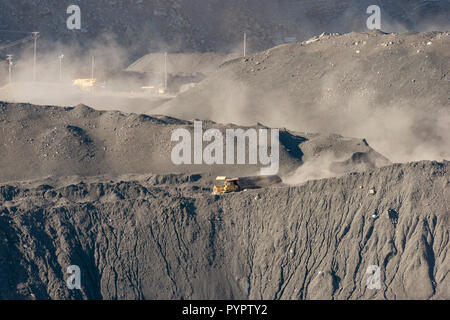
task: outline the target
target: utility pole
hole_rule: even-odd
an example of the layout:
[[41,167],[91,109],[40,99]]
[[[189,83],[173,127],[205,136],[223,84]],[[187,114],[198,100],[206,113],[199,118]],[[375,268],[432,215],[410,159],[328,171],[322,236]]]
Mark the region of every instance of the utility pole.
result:
[[247,34],[248,33],[244,32],[244,37],[243,52],[243,56],[245,59],[246,55],[247,47],[246,48],[247,44]]
[[7,59],[9,63],[9,84],[11,84],[12,80],[12,67],[13,63],[12,60],[13,55],[9,54],[7,55]]
[[165,52],[164,57],[164,89],[167,90],[168,81],[167,70],[167,54],[168,56],[167,52]]
[[62,61],[64,57],[64,56],[61,52],[59,56],[58,55],[59,61],[59,81],[62,82]]
[[36,81],[36,60],[37,44],[37,40],[39,33],[40,32],[32,32],[34,39],[34,50],[33,67],[33,81]]
[[95,58],[96,57],[92,56],[91,67],[91,80],[92,82],[91,93],[95,92],[94,91],[94,68]]
[[91,79],[94,79],[94,66],[95,60],[94,56],[92,56],[91,67]]

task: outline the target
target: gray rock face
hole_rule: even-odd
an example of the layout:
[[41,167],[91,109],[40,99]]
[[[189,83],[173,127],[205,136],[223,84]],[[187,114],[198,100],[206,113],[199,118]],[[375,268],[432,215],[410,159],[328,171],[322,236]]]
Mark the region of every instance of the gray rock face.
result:
[[[38,182],[1,185],[0,193],[0,298],[37,299],[51,298],[144,299],[200,298],[301,299],[450,299],[450,285],[448,270],[450,187],[449,162],[418,162],[381,168],[374,171],[309,182],[299,187],[283,187],[236,193],[219,197],[211,196],[199,176],[150,176],[109,181],[98,178],[70,184],[63,180],[48,185]],[[82,290],[68,290],[65,283],[68,265],[78,265],[81,269]],[[380,268],[380,289],[368,289],[366,284],[370,275],[367,271],[372,264]],[[371,188],[377,189],[375,194],[368,193]]]
[[[168,46],[175,50],[180,49],[202,51],[211,51],[235,48],[241,41],[243,32],[248,32],[249,49],[256,51],[269,48],[287,37],[295,37],[300,40],[322,32],[333,32],[366,31],[366,8],[374,2],[367,0],[305,0],[301,1],[283,0],[255,0],[243,1],[239,0],[219,1],[192,0],[168,1],[138,1],[82,0],[75,3],[81,7],[82,19],[81,30],[74,32],[67,29],[66,24],[68,3],[60,1],[3,0],[0,4],[1,19],[0,29],[28,31],[40,31],[42,36],[49,39],[67,42],[79,41],[83,43],[106,34],[115,38],[123,45],[138,56],[146,53],[149,48],[155,51]],[[381,0],[376,3],[381,7],[383,16],[383,30],[387,31],[416,30],[420,31],[441,30],[448,28],[450,1],[414,0],[391,1]]]

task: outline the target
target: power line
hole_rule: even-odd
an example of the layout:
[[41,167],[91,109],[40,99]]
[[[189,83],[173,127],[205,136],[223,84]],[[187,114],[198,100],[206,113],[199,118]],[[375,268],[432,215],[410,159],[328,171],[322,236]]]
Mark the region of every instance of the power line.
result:
[[15,41],[2,46],[0,46],[0,50],[12,47],[13,46],[24,43],[32,39],[32,32],[27,31],[11,30],[0,29],[0,33],[12,33],[29,34],[29,36],[22,39],[18,40]]
[[0,32],[7,33],[21,33],[30,34],[33,32],[26,31],[10,30],[1,30],[0,28]]
[[15,46],[29,41],[33,39],[33,35],[31,35],[27,37],[10,43],[2,46],[0,46],[0,50],[1,50]]

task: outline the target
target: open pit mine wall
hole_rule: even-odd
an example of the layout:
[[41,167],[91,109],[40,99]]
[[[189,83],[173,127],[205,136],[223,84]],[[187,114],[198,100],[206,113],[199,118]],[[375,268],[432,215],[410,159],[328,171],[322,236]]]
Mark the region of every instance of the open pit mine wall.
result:
[[[0,4],[0,12],[4,13],[0,22],[0,29],[17,31],[30,30],[40,31],[41,42],[47,40],[55,40],[59,42],[72,44],[77,41],[82,48],[87,44],[92,45],[91,39],[106,38],[113,39],[129,51],[130,56],[139,57],[149,52],[156,52],[167,46],[173,50],[196,51],[205,52],[232,49],[241,43],[243,29],[248,31],[249,50],[253,52],[263,50],[285,41],[286,37],[296,37],[299,41],[323,32],[333,32],[366,31],[367,6],[377,4],[382,8],[383,31],[397,31],[406,29],[423,31],[437,28],[448,21],[449,1],[421,0],[381,0],[377,1],[361,0],[261,0],[243,1],[239,0],[219,1],[168,0],[150,1],[80,0],[75,2],[81,9],[81,30],[69,30],[65,22],[70,16],[66,11],[71,2],[47,0],[38,1],[28,0],[2,0]],[[0,39],[17,40],[17,34],[2,33]]]
[[[44,185],[31,189],[4,184],[0,189],[0,298],[47,299],[79,298],[112,299],[234,298],[267,299],[412,299],[449,299],[449,183],[449,163],[421,162],[384,167],[371,173],[352,174],[337,178],[310,181],[301,186],[264,189],[218,196],[176,188],[172,185],[150,185],[143,182],[92,183],[55,187]],[[68,265],[78,265],[81,270],[81,290],[68,290],[65,280],[70,276],[66,272]],[[380,289],[368,289],[365,284],[370,274],[365,273],[370,265],[380,266]]]

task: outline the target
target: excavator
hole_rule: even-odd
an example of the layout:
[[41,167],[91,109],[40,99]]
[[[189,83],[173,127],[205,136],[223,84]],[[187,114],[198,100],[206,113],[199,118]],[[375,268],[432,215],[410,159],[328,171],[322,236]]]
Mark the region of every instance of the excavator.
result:
[[280,177],[276,175],[272,175],[270,176],[256,176],[246,177],[228,178],[225,176],[220,176],[216,177],[216,183],[213,188],[213,195],[221,195],[226,193],[243,191],[249,189],[257,189],[262,188],[281,183],[282,181]]

